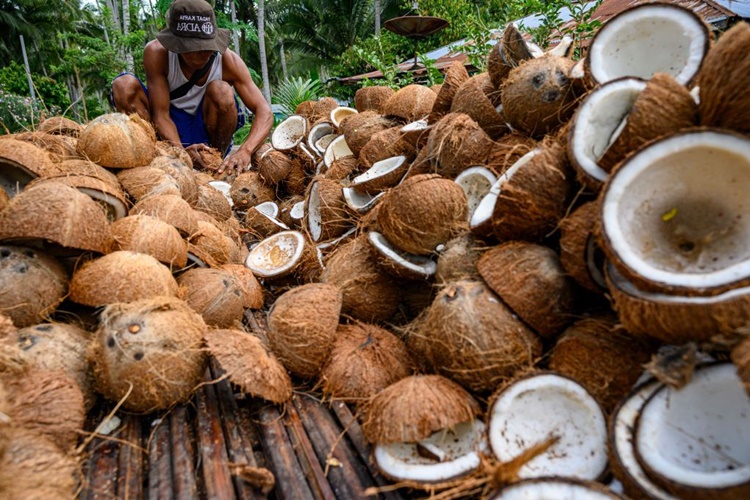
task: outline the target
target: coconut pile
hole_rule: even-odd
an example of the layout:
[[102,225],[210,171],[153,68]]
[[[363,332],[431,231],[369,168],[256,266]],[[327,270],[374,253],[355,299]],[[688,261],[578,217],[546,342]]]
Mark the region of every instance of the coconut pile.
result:
[[488,71],[471,76],[459,62],[448,68],[442,86],[362,87],[349,108],[330,98],[303,102],[254,155],[250,171],[223,180],[194,170],[185,152],[158,141],[151,126],[134,116],[107,114],[83,125],[52,117],[35,131],[0,138],[0,486],[17,489],[36,483],[53,492],[74,491],[77,475],[76,447],[86,413],[100,397],[130,412],[149,413],[191,400],[212,356],[238,391],[282,406],[298,387],[351,405],[373,450],[371,459],[382,475],[402,487],[425,490],[440,498],[750,498],[750,201],[750,85],[750,25],[740,22],[716,39],[693,11],[665,4],[645,4],[610,19],[593,38],[583,60],[573,61],[569,39],[544,53],[510,24],[488,56]]

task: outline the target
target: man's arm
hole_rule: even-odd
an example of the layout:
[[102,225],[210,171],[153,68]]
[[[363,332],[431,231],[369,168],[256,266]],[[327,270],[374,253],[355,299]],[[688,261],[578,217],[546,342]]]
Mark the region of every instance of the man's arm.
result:
[[242,172],[249,167],[252,153],[266,140],[273,125],[273,115],[270,106],[253,80],[247,67],[240,57],[228,48],[223,55],[223,79],[232,85],[247,108],[254,113],[254,119],[248,136],[237,152],[226,159],[220,168],[219,172],[230,169]]

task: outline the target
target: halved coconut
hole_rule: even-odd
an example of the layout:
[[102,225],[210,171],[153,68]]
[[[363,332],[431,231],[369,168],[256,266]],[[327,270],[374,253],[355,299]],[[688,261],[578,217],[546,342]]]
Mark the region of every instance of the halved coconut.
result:
[[320,150],[317,146],[318,142],[324,137],[333,135],[335,138],[335,131],[332,123],[325,121],[313,125],[310,130],[307,137],[307,142],[308,150],[320,156],[324,153],[325,149]]
[[565,498],[580,500],[620,500],[620,496],[600,483],[588,481],[573,480],[569,478],[541,478],[524,480],[502,488],[498,493],[488,498],[492,500],[519,500]]
[[484,72],[473,76],[461,84],[453,99],[450,111],[454,113],[465,113],[478,123],[491,139],[496,140],[510,130],[501,112],[501,99],[500,92],[493,86],[488,73]]
[[502,389],[491,404],[488,414],[488,434],[491,451],[500,461],[507,462],[522,454],[526,450],[549,439],[556,439],[555,443],[522,466],[517,474],[520,479],[554,476],[587,480],[597,480],[605,473],[607,465],[607,430],[606,417],[596,401],[583,387],[573,380],[554,373],[538,373],[519,379]]
[[263,240],[251,250],[244,264],[257,276],[261,278],[277,278],[285,276],[297,268],[301,264],[305,254],[306,241],[304,235],[297,231],[283,231]]
[[274,201],[276,197],[275,190],[264,182],[257,172],[251,171],[242,173],[233,181],[230,193],[236,210],[243,210],[261,203],[269,201]]
[[118,174],[118,180],[135,202],[139,201],[151,195],[160,195],[165,194],[181,196],[181,192],[176,180],[163,170],[155,167],[140,167],[136,168],[121,170]]
[[274,130],[271,136],[271,143],[274,149],[280,152],[285,152],[293,149],[307,136],[308,128],[308,123],[306,118],[300,115],[291,115],[279,124]]
[[389,158],[376,162],[365,172],[353,178],[351,182],[350,187],[363,192],[372,194],[380,192],[397,185],[406,172],[409,165],[405,156],[402,155]]
[[445,71],[445,75],[443,83],[434,102],[430,113],[427,118],[427,123],[434,123],[440,120],[442,117],[450,112],[453,99],[460,86],[469,79],[469,75],[463,63],[459,61],[454,61]]
[[448,178],[454,178],[469,166],[485,164],[494,143],[479,125],[470,116],[463,113],[448,113],[437,122],[429,135],[426,146],[429,150],[428,154],[436,167],[436,172]]
[[234,276],[229,272],[219,269],[193,268],[181,275],[177,281],[178,285],[184,289],[183,295],[184,299],[191,308],[200,314],[208,325],[220,328],[228,328],[234,326],[235,322],[242,320],[244,312],[244,299],[243,290]]
[[208,183],[208,186],[212,187],[222,193],[229,204],[230,208],[233,208],[233,200],[230,194],[231,188],[231,183],[221,180],[216,180]]
[[634,436],[635,453],[639,463],[656,484],[678,497],[731,498],[747,498],[750,492],[750,401],[732,364],[724,363],[703,367],[695,372],[691,381],[683,389],[676,390],[665,385],[658,388],[644,404],[637,421]]
[[[148,166],[156,168],[164,171],[172,177],[178,185],[182,197],[192,206],[198,201],[198,184],[192,166],[192,162],[188,156],[186,160],[178,152],[173,155],[161,155],[156,157]],[[183,152],[185,150],[177,150]]]
[[384,107],[383,114],[397,117],[409,122],[415,121],[426,117],[430,112],[437,95],[424,85],[412,84],[404,87],[397,91],[389,98]]
[[53,116],[42,121],[37,128],[38,131],[56,135],[63,135],[73,137],[78,137],[80,133],[84,128],[82,125],[70,119],[63,116]]
[[307,229],[314,242],[324,241],[338,237],[348,230],[352,225],[351,216],[344,201],[341,184],[337,181],[323,178],[317,178],[310,183],[306,197],[304,209]]
[[435,278],[436,283],[441,284],[447,284],[452,282],[466,279],[471,280],[479,278],[478,272],[476,268],[476,264],[482,252],[482,248],[484,245],[473,237],[472,233],[466,231],[446,243],[444,249],[440,252],[438,257]]
[[416,149],[420,149],[427,144],[427,140],[433,128],[433,125],[428,124],[426,119],[416,120],[401,127],[400,131],[402,135],[402,140],[411,146]]
[[284,230],[290,230],[287,225],[277,219],[279,212],[279,206],[274,202],[271,201],[262,203],[250,208],[246,213],[243,225],[247,230],[249,235],[257,240],[261,240],[271,235]]
[[35,145],[48,153],[50,158],[53,163],[57,163],[68,160],[75,159],[81,159],[81,155],[76,152],[77,139],[72,137],[50,134],[42,132],[23,132],[9,137]]
[[[341,135],[335,133],[331,133],[320,138],[315,142],[315,148],[323,159],[323,165],[325,166],[324,159],[325,161],[325,153],[331,143]],[[316,168],[319,168],[319,165],[316,165]]]
[[346,142],[345,136],[339,135],[330,141],[324,151],[325,151],[323,156],[326,168],[330,168],[335,160],[345,157],[353,155],[353,153]]
[[374,111],[365,111],[349,117],[341,124],[340,129],[346,139],[347,143],[354,155],[358,157],[361,151],[369,141],[372,136],[377,133],[396,126],[397,122]]
[[455,178],[455,182],[462,187],[467,198],[468,205],[469,221],[471,221],[474,213],[481,202],[488,193],[497,180],[496,176],[488,168],[481,166],[468,167]]
[[100,116],[89,122],[79,136],[77,147],[78,151],[92,161],[104,167],[121,168],[129,168],[146,166],[153,160],[156,154],[156,135],[152,126],[136,114],[128,115],[120,113],[111,113]]
[[395,92],[395,90],[386,86],[369,86],[367,87],[362,87],[356,91],[354,99],[356,109],[361,113],[368,110],[372,110],[382,114],[388,100]]
[[348,117],[359,112],[355,109],[350,107],[340,106],[330,111],[329,117],[334,127],[338,128],[343,120]]
[[10,198],[22,191],[31,180],[41,176],[47,175],[51,172],[57,172],[58,168],[53,164],[47,152],[31,143],[14,139],[3,138],[0,142],[0,186]]
[[198,200],[195,205],[195,209],[205,212],[220,221],[224,221],[232,217],[232,209],[230,203],[225,196],[223,192],[212,185],[198,185],[198,191],[199,195]]
[[621,12],[607,21],[597,32],[590,44],[586,60],[593,79],[600,85],[621,77],[636,77],[648,79],[657,72],[670,73],[680,84],[687,85],[697,73],[710,44],[709,29],[702,19],[690,9],[674,4],[655,4],[639,5]]
[[188,203],[178,195],[163,195],[157,196],[149,197],[135,204],[130,211],[129,215],[136,215],[141,214],[155,217],[173,226],[185,237],[189,237],[197,231],[197,222],[194,211]]
[[183,268],[187,263],[187,245],[178,232],[174,227],[156,218],[145,215],[133,215],[121,219],[112,224],[112,251],[125,250],[148,254],[173,269]]
[[380,192],[374,195],[363,193],[351,187],[344,187],[342,191],[345,202],[350,209],[358,213],[363,214],[369,212],[385,194],[385,192]]
[[83,175],[63,175],[59,176],[54,176],[37,179],[28,184],[27,188],[47,182],[53,182],[67,185],[74,188],[87,195],[99,205],[110,223],[111,222],[126,216],[128,211],[128,204],[125,193],[120,188],[119,183],[113,184],[109,182],[103,181],[97,178]]
[[376,256],[381,267],[387,272],[398,278],[409,279],[428,279],[434,275],[438,265],[428,257],[420,255],[409,254],[395,247],[381,234],[375,231],[368,232],[368,241],[376,253]]
[[117,186],[120,184],[117,175],[106,169],[88,160],[80,159],[73,159],[60,162],[56,165],[57,169],[50,172],[44,177],[81,176],[93,177],[101,181]]
[[[714,295],[750,283],[750,205],[745,194],[750,183],[750,139],[726,131],[701,129],[683,132],[655,142],[631,156],[613,174],[603,192],[601,199],[600,243],[608,257],[623,276],[643,290],[691,295]],[[706,175],[706,164],[711,164],[711,175]]]
[[304,198],[301,196],[292,196],[282,201],[279,207],[279,212],[278,219],[292,229],[297,230],[301,227],[304,216]]
[[496,141],[491,150],[487,162],[487,167],[498,175],[506,171],[511,167],[522,157],[537,147],[538,142],[534,139],[522,134],[513,132],[505,135]]
[[516,67],[525,60],[540,56],[541,51],[538,47],[531,43],[526,41],[515,23],[507,23],[502,33],[502,37],[493,47],[490,51],[487,62],[487,67],[492,83],[496,88],[500,88],[502,84],[512,69]]
[[206,267],[199,263],[201,262],[210,267],[217,267],[232,262],[234,254],[237,252],[237,243],[227,236],[214,224],[205,221],[199,220],[197,224],[197,229],[189,239],[187,250],[188,254],[187,259],[193,261],[197,256],[199,267]]
[[607,288],[603,272],[603,254],[597,244],[595,231],[599,213],[599,205],[595,202],[586,202],[560,221],[560,261],[564,269],[578,284],[595,293],[601,293]]
[[405,139],[405,135],[402,131],[403,127],[397,126],[380,131],[373,134],[360,152],[358,159],[362,167],[366,169],[371,167],[374,163],[387,158],[405,155],[409,161],[416,157],[415,145]]

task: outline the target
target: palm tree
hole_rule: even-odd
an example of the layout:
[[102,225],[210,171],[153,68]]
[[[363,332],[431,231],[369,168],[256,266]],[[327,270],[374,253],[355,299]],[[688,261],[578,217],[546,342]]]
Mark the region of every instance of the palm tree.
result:
[[261,71],[263,82],[263,92],[266,99],[269,103],[271,102],[270,85],[268,71],[268,66],[265,42],[265,29],[264,25],[265,9],[265,5],[264,0],[258,0],[258,32],[259,50],[261,67]]

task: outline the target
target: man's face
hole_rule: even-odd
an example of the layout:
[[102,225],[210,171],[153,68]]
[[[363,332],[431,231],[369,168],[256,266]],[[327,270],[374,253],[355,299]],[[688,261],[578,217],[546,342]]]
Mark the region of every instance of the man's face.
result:
[[186,65],[191,69],[196,70],[202,68],[206,63],[210,57],[213,51],[196,51],[194,52],[190,52],[182,53],[181,56]]

